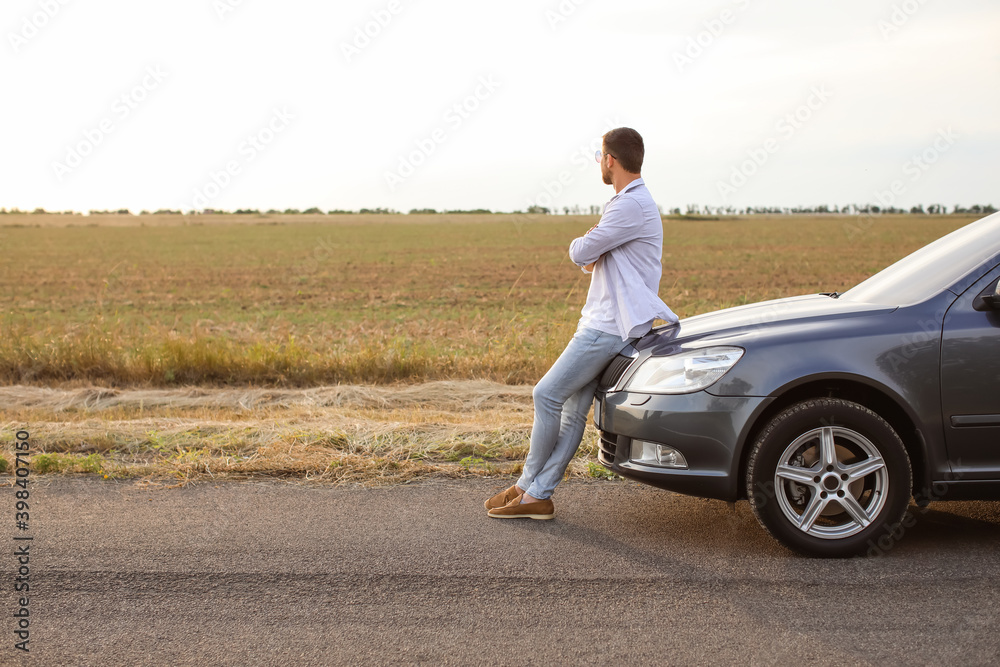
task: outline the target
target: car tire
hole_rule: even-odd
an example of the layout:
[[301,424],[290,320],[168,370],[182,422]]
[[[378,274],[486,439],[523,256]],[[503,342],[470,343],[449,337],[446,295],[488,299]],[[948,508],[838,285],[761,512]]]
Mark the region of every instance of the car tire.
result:
[[748,500],[758,521],[780,543],[801,554],[822,557],[847,557],[866,553],[886,534],[898,540],[900,526],[911,497],[911,467],[904,444],[889,423],[868,408],[850,401],[834,398],[807,400],[790,406],[772,419],[758,437],[749,455],[746,476]]

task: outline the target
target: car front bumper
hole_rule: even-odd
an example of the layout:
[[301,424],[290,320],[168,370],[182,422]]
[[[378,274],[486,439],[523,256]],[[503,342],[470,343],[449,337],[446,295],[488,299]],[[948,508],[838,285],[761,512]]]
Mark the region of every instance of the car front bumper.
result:
[[[595,401],[595,422],[600,433],[599,461],[608,468],[625,477],[679,493],[732,501],[740,498],[739,463],[750,425],[773,399],[766,397],[719,397],[704,391],[679,395],[665,395],[627,392],[598,391]],[[682,453],[689,465],[685,470],[635,463],[629,459],[634,439],[670,446]]]

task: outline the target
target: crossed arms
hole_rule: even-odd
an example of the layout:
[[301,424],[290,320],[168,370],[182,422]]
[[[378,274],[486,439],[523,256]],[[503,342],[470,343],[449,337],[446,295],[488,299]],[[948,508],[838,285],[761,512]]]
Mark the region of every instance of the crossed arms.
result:
[[570,245],[569,252],[570,259],[588,273],[592,272],[597,262],[606,253],[643,235],[643,215],[638,203],[630,199],[622,199],[615,202],[607,209],[597,225],[593,227],[583,236],[573,240]]

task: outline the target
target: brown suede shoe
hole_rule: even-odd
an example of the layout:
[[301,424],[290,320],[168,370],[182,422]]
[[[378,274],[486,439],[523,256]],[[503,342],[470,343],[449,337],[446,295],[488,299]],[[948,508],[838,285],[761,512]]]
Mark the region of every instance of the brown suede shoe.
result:
[[554,519],[554,505],[550,498],[530,503],[521,504],[522,495],[517,496],[506,505],[502,507],[490,510],[488,516],[494,518],[508,519],[517,518],[527,518],[543,520]]
[[515,484],[491,497],[484,503],[485,507],[488,511],[502,507],[510,502],[514,498],[519,496],[520,494]]

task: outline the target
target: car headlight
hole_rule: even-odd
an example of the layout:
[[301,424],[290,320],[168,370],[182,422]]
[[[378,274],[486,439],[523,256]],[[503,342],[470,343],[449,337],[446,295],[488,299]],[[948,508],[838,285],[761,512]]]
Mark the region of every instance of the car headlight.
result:
[[671,356],[651,356],[642,363],[627,384],[625,388],[631,391],[642,391],[654,393],[677,394],[689,393],[705,389],[717,381],[737,363],[744,353],[743,348],[719,346],[687,351]]

